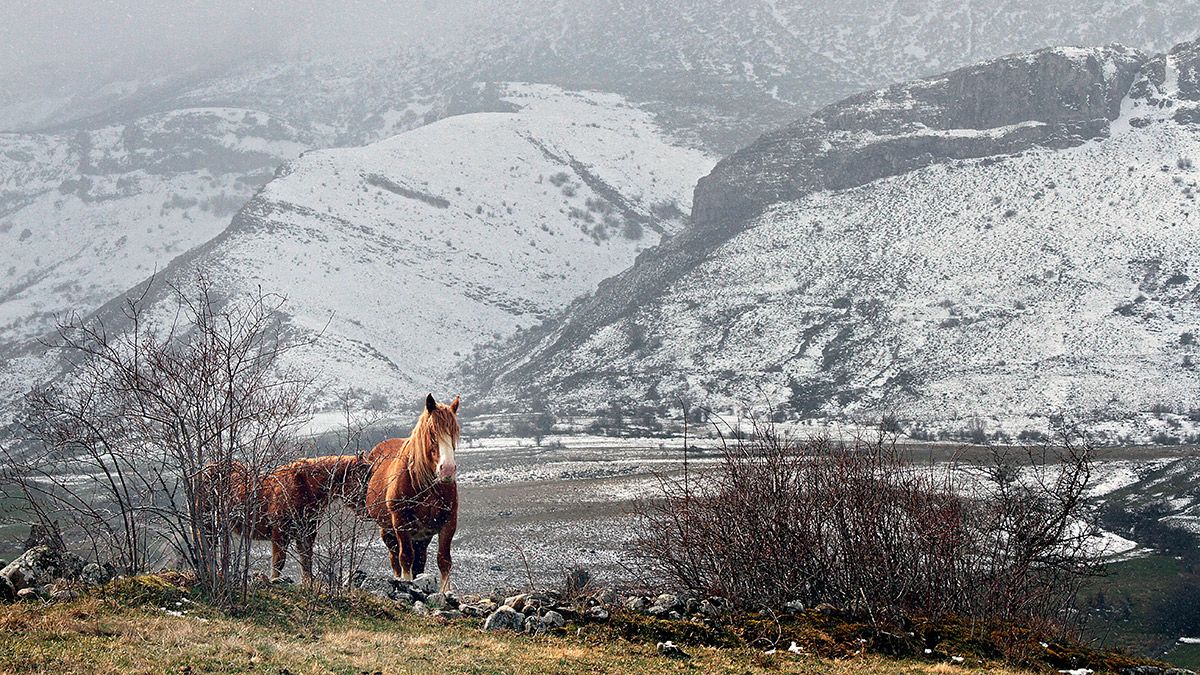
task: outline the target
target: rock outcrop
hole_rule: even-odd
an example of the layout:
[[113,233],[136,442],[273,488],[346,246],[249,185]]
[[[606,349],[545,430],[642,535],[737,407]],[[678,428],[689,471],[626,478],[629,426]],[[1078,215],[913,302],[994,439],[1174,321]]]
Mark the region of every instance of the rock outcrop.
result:
[[56,589],[53,585],[57,582],[67,582],[89,586],[96,586],[107,582],[116,576],[116,569],[110,564],[90,563],[58,546],[39,544],[27,550],[0,570],[0,599],[8,600],[29,597],[44,597],[54,599],[68,599],[73,596],[64,589]]

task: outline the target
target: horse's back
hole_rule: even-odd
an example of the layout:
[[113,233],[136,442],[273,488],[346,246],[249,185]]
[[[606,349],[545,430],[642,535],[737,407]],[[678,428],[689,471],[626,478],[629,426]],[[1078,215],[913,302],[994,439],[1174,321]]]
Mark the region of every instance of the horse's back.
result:
[[367,461],[373,464],[400,457],[409,438],[390,438],[382,441],[375,446],[367,455]]

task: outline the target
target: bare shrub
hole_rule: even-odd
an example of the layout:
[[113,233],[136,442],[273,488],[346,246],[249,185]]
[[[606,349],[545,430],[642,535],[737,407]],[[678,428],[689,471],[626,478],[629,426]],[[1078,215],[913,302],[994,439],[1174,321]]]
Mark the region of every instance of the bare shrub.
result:
[[299,426],[309,418],[309,380],[283,369],[279,359],[300,343],[288,337],[279,311],[286,301],[281,296],[259,293],[223,298],[202,275],[188,288],[167,285],[169,301],[156,307],[145,294],[126,302],[114,327],[101,320],[73,318],[62,325],[50,346],[68,365],[64,377],[35,388],[27,397],[24,426],[29,442],[6,453],[5,491],[18,493],[39,521],[67,518],[70,533],[87,541],[98,559],[113,560],[126,572],[135,573],[169,561],[171,556],[195,572],[201,588],[223,603],[245,595],[249,584],[250,542],[248,529],[235,526],[255,521],[257,507],[251,490],[239,497],[239,488],[258,484],[264,474],[297,453],[296,437]]
[[663,478],[661,499],[643,503],[634,549],[655,575],[680,588],[726,597],[750,609],[798,600],[809,606],[825,602],[880,622],[895,623],[906,617],[945,617],[1061,625],[1082,580],[1097,570],[1097,560],[1087,547],[1096,531],[1085,499],[1091,468],[1091,449],[1071,443],[1010,453],[997,452],[983,468],[950,463],[916,464],[894,445],[885,441],[837,443],[822,439],[799,442],[778,435],[770,428],[758,428],[751,440],[725,442],[720,466],[710,471]]

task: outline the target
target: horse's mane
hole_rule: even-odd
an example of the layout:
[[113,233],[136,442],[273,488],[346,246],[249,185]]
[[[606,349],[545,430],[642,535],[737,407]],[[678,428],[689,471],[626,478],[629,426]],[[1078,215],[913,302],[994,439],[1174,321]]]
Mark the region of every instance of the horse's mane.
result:
[[433,411],[423,411],[408,438],[404,440],[397,458],[406,460],[407,468],[414,483],[428,483],[433,481],[439,452],[439,438],[445,436],[455,437],[459,434],[456,416],[445,405],[440,405]]

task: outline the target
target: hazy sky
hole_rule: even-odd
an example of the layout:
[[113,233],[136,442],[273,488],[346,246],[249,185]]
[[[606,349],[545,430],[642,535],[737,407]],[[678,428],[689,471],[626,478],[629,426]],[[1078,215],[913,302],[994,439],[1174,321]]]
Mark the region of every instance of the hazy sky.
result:
[[339,49],[367,51],[430,40],[433,35],[456,35],[450,28],[471,14],[468,1],[447,0],[205,0],[0,0],[0,79],[21,79],[25,73],[45,72],[48,66],[80,74],[103,73],[115,68],[132,75],[226,62],[253,52]]

